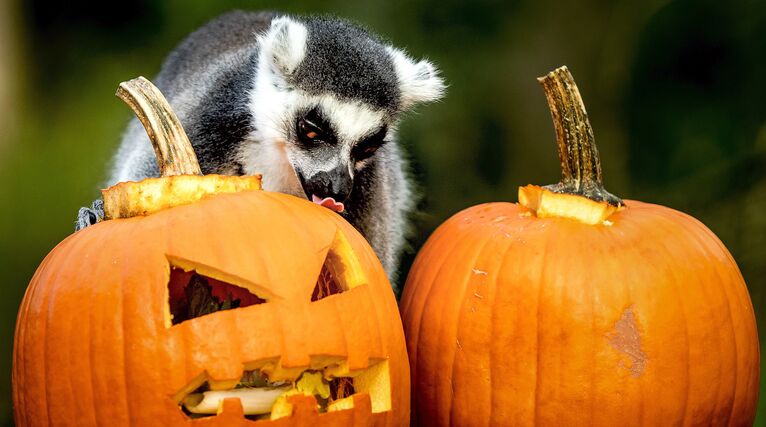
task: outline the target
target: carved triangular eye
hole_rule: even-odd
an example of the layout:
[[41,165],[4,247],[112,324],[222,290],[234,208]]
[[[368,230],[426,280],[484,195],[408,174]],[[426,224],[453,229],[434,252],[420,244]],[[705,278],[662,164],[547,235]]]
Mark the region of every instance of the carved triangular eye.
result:
[[316,301],[331,295],[341,293],[345,291],[334,275],[329,266],[325,263],[323,266],[312,294],[311,301]]
[[244,288],[202,275],[194,271],[185,271],[179,268],[171,267],[168,285],[168,301],[171,320],[171,324],[175,325],[187,320],[221,311],[263,303],[267,301],[261,298]]
[[332,295],[341,293],[360,285],[366,283],[366,277],[353,250],[345,236],[339,230],[328,252],[326,259],[323,265],[312,293],[311,301],[317,301]]

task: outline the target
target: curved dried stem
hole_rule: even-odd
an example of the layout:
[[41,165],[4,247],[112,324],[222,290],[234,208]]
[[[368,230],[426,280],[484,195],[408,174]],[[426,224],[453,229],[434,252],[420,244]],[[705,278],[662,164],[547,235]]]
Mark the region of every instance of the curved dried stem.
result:
[[620,198],[608,192],[603,186],[601,166],[593,132],[581,96],[572,76],[567,67],[563,66],[538,79],[544,90],[553,119],[562,171],[562,181],[545,187],[553,192],[584,196],[598,202],[606,202],[614,206],[622,206],[623,202]]
[[201,175],[201,170],[196,155],[190,142],[177,117],[167,101],[157,87],[143,77],[139,77],[120,84],[116,93],[135,113],[143,125],[154,148],[161,176],[188,175]]

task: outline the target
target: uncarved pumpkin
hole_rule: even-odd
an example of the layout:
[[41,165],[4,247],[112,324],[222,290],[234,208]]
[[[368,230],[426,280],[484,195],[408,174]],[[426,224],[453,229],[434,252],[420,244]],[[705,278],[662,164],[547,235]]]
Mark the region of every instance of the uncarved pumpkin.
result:
[[456,425],[579,426],[682,425],[751,426],[758,398],[759,349],[753,310],[743,278],[729,252],[710,230],[692,217],[669,208],[635,201],[624,201],[604,190],[596,147],[581,99],[569,72],[563,67],[542,78],[556,127],[564,176],[561,183],[548,187],[528,186],[520,189],[520,203],[490,203],[472,207],[453,216],[435,231],[418,255],[406,282],[401,305],[412,375],[413,421],[418,425],[439,426]]
[[[340,216],[313,203],[288,195],[251,190],[258,187],[258,178],[180,175],[118,185],[105,193],[107,216],[113,218],[78,232],[61,242],[45,259],[33,277],[20,308],[15,337],[13,383],[16,423],[20,426],[74,425],[144,426],[325,425],[407,425],[409,418],[409,374],[404,340],[396,303],[382,266],[362,236]],[[190,396],[202,396],[204,391],[227,391],[243,381],[243,373],[269,382],[268,390],[291,391],[276,400],[272,414],[246,416],[243,401],[233,398],[219,400],[210,416],[191,415],[186,404]],[[164,144],[158,150],[162,159],[171,158],[164,175],[186,172],[178,163],[196,164],[193,151]],[[329,392],[334,381],[345,380],[343,397],[334,389],[326,402],[293,385],[309,373],[315,375],[316,387]],[[175,138],[166,131],[180,127],[152,125],[154,139]],[[173,113],[148,113],[147,123]],[[154,89],[145,81],[136,88],[150,92]],[[134,105],[147,100],[134,92]]]

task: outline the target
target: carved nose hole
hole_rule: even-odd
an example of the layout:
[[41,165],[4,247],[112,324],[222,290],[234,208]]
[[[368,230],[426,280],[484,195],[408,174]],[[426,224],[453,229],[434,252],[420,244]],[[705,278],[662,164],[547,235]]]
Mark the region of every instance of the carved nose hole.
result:
[[344,234],[339,230],[336,234],[334,239],[328,251],[311,296],[311,301],[317,301],[335,294],[339,294],[356,287],[365,284],[367,281],[366,275],[360,264],[356,254]]
[[317,301],[334,294],[338,294],[344,292],[345,290],[333,272],[327,261],[323,266],[312,294],[311,301]]

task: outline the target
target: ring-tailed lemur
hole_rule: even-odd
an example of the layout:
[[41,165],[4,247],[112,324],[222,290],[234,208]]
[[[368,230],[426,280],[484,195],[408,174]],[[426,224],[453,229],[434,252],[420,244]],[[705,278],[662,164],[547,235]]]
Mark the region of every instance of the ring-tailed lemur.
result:
[[[407,228],[407,215],[413,204],[404,160],[394,139],[400,114],[417,103],[438,100],[445,87],[434,66],[426,60],[416,61],[357,26],[338,18],[285,16],[272,13],[235,11],[222,15],[189,35],[167,58],[155,82],[175,110],[194,147],[204,174],[263,174],[263,188],[307,198],[341,212],[370,242],[393,280]],[[159,175],[151,146],[139,121],[132,119],[117,154],[110,184]],[[95,203],[93,209],[82,208],[78,219],[78,229],[96,222],[100,205]]]

